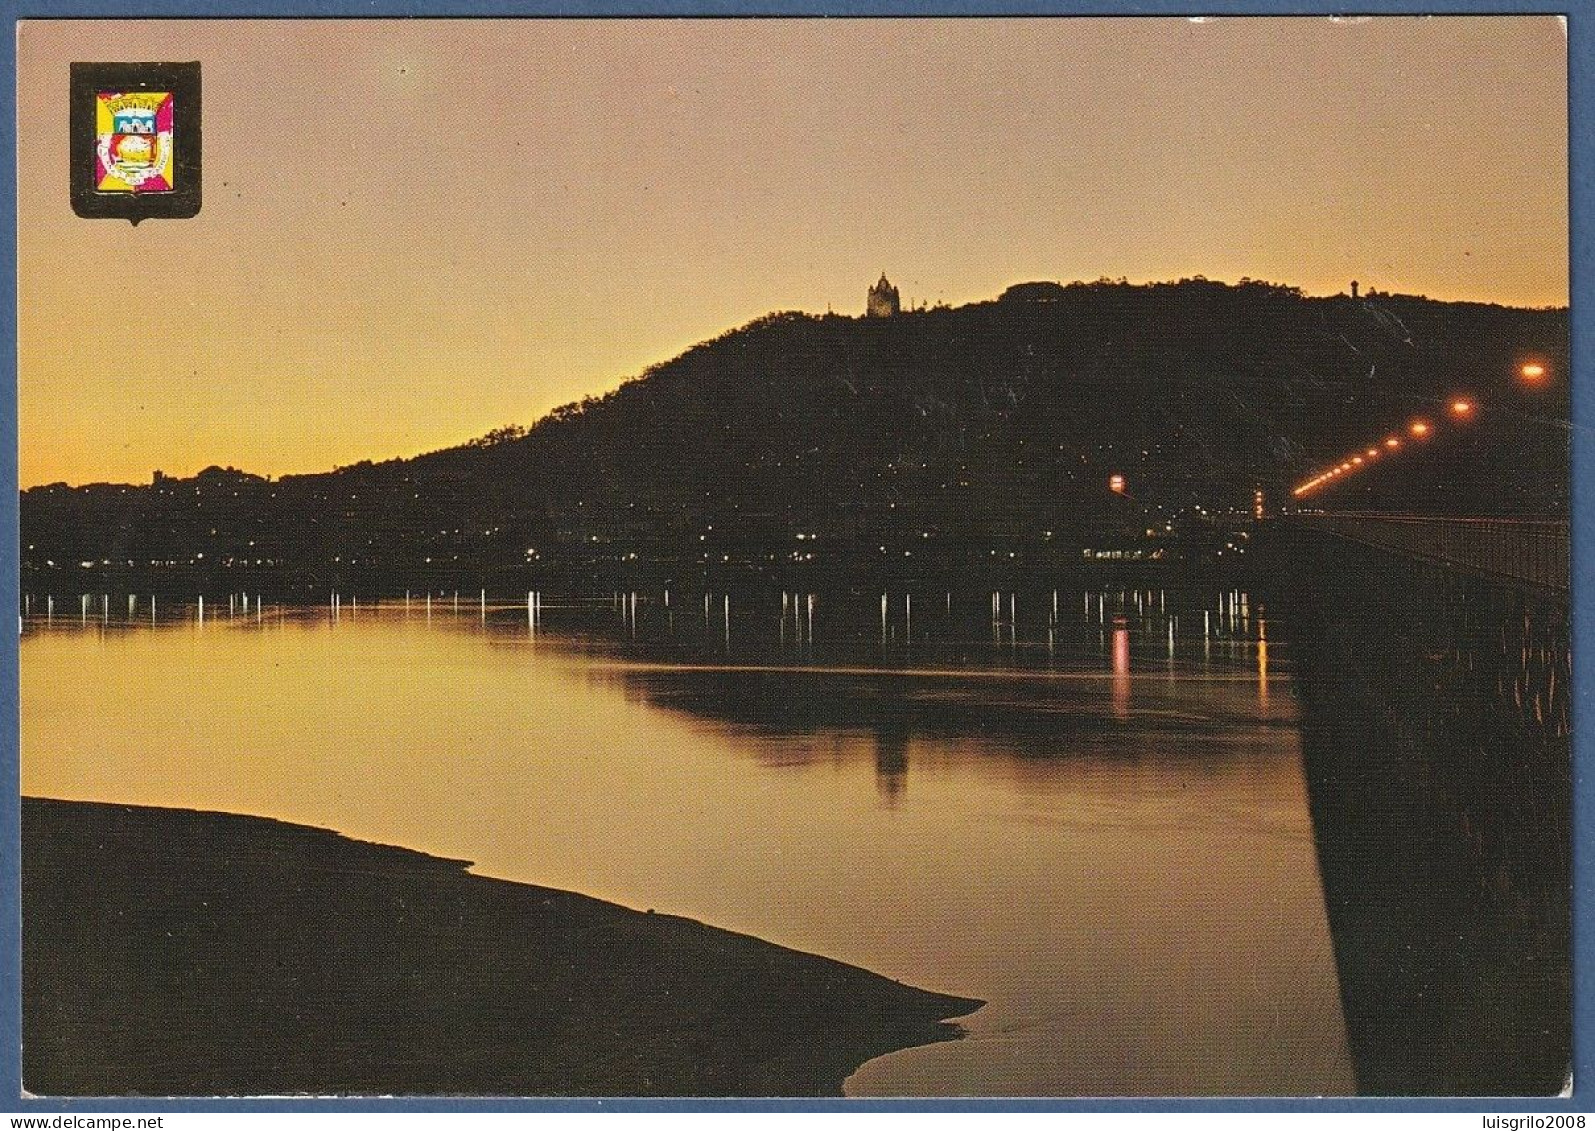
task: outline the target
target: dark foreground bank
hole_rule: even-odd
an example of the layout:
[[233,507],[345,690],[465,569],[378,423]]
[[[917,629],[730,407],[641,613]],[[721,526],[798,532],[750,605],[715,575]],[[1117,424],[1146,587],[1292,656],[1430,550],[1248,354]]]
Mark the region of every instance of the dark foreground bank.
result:
[[847,965],[675,917],[634,911],[580,895],[469,875],[466,864],[258,817],[26,798],[22,804],[24,1087],[38,1094],[174,1094],[835,1095],[854,1067],[884,1052],[958,1036],[944,1020],[968,1013],[981,1003],[915,989]]

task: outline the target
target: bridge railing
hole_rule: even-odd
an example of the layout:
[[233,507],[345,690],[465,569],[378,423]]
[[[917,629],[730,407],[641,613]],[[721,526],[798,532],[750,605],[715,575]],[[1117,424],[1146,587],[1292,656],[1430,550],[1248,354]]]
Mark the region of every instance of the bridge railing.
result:
[[1293,521],[1377,548],[1403,553],[1482,576],[1565,593],[1569,587],[1570,554],[1569,529],[1567,521],[1499,518],[1458,518],[1376,513],[1342,512],[1293,516]]

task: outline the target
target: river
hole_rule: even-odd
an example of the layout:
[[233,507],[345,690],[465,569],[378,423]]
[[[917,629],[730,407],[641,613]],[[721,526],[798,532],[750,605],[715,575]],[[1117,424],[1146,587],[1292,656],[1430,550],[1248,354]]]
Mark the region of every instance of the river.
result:
[[483,601],[476,592],[293,608],[227,598],[150,609],[148,598],[35,598],[21,640],[22,783],[24,794],[261,814],[473,862],[475,871],[691,917],[989,1004],[963,1020],[966,1039],[894,1053],[863,1065],[847,1083],[849,1095],[1058,1095],[1344,1094],[1356,1090],[1306,791],[1289,625],[1244,591],[1186,590],[819,595],[620,594],[589,600]]

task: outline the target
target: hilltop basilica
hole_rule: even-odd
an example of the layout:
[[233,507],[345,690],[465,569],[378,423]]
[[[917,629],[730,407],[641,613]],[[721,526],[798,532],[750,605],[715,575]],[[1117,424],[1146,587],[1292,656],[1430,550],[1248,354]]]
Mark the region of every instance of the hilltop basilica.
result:
[[890,317],[900,313],[900,299],[898,289],[890,283],[883,272],[878,282],[870,288],[867,295],[866,317]]

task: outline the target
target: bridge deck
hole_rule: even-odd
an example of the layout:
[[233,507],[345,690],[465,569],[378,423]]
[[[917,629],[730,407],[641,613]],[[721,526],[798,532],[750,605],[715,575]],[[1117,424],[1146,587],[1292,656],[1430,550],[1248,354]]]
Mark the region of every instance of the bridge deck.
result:
[[1289,521],[1307,529],[1318,530],[1370,546],[1440,564],[1483,577],[1563,594],[1569,590],[1569,528],[1566,521],[1498,518],[1462,518],[1374,513],[1345,512],[1294,516]]

